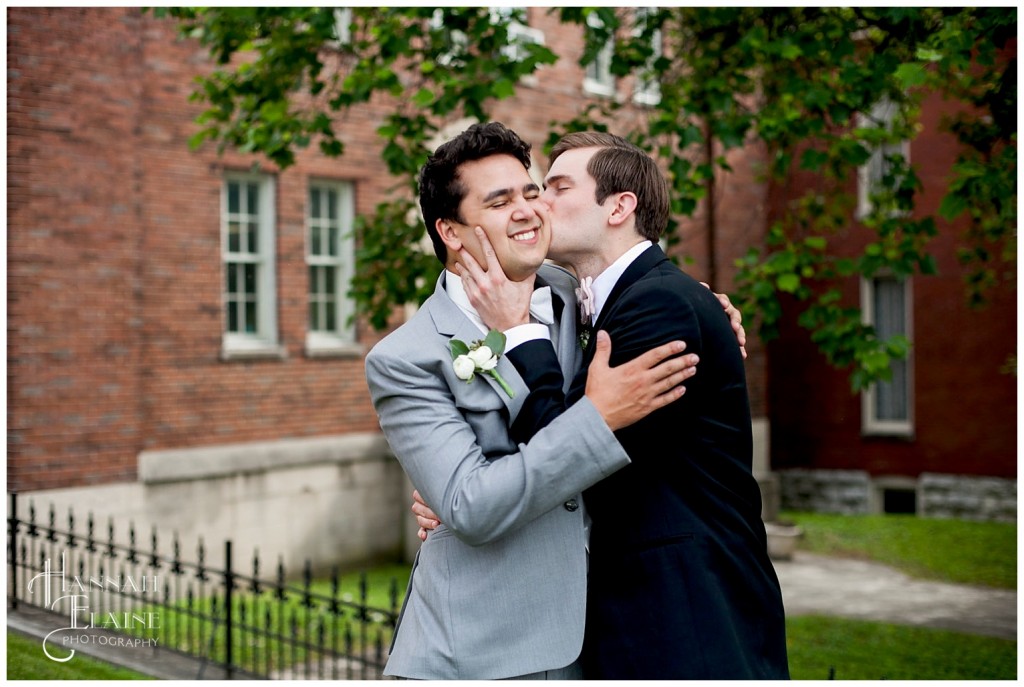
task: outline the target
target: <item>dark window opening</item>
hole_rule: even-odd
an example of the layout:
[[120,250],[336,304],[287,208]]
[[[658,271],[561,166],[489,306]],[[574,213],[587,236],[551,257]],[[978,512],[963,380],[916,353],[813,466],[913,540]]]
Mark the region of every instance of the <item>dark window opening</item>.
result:
[[916,492],[912,490],[892,489],[885,489],[883,492],[883,512],[890,514],[916,514],[917,510],[916,499]]

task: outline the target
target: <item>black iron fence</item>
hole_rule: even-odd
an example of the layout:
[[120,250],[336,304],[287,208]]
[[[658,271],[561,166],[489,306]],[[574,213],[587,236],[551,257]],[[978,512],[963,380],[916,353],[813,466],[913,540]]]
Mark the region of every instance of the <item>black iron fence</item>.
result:
[[[313,679],[379,679],[398,616],[399,582],[392,578],[378,608],[370,605],[371,590],[365,573],[343,579],[336,570],[323,579],[315,579],[308,560],[297,580],[289,576],[280,560],[271,579],[264,578],[258,554],[253,556],[248,574],[235,567],[230,540],[224,543],[224,567],[216,570],[206,563],[209,552],[200,540],[194,561],[183,560],[179,540],[174,534],[169,555],[158,552],[158,533],[154,527],[146,544],[139,544],[134,526],[129,527],[127,543],[117,543],[112,519],[100,533],[90,513],[83,529],[69,509],[65,528],[59,528],[52,506],[45,523],[38,521],[34,505],[29,506],[27,519],[20,518],[17,494],[10,494],[8,545],[8,606],[15,611],[24,604],[54,613],[55,631],[43,641],[43,649],[52,660],[66,660],[73,650],[89,642],[111,642],[109,631],[125,639],[117,646],[136,651],[170,651],[198,659],[197,677],[202,678],[208,667],[217,667],[216,674],[230,678]],[[104,631],[104,639],[89,632]]]

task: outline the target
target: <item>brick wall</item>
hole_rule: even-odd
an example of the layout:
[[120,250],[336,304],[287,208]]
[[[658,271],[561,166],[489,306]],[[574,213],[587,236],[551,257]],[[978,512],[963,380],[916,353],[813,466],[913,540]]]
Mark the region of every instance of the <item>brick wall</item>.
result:
[[[8,488],[30,490],[134,480],[139,451],[373,431],[378,428],[364,381],[362,357],[310,358],[305,355],[307,277],[304,259],[304,214],[309,177],[354,181],[356,212],[370,212],[394,184],[379,158],[381,145],[374,132],[391,103],[381,102],[346,113],[341,130],[347,153],[336,161],[306,150],[294,166],[276,175],[278,331],[286,356],[282,360],[223,361],[220,355],[223,324],[219,196],[224,170],[247,170],[256,159],[232,153],[219,157],[211,145],[193,153],[187,146],[201,106],[189,102],[193,76],[212,67],[197,43],[177,38],[174,24],[132,8],[13,8],[8,11]],[[563,55],[560,63],[546,68],[515,99],[497,104],[493,112],[534,144],[536,158],[544,168],[543,144],[551,121],[571,117],[583,104],[579,30],[561,25],[543,9],[532,8],[530,20]],[[732,202],[726,184],[720,243],[742,249],[759,234],[756,202]],[[755,344],[750,367],[754,410],[763,409],[763,376]],[[683,250],[698,254],[692,274],[706,279],[699,261],[701,223],[688,225]],[[730,288],[731,255],[720,255],[721,288]],[[380,336],[361,325],[358,341],[367,351]],[[737,182],[743,193],[761,193],[745,176]]]
[[[937,220],[939,232],[927,249],[937,257],[938,275],[913,277],[913,391],[914,435],[908,439],[861,435],[861,396],[851,393],[847,373],[830,368],[810,340],[807,332],[796,325],[793,304],[785,303],[780,339],[769,346],[769,416],[772,426],[773,464],[776,468],[803,467],[844,470],[861,469],[872,475],[905,475],[914,477],[926,472],[1016,478],[1016,377],[999,371],[1016,349],[1017,308],[1015,291],[1004,283],[994,292],[991,306],[975,311],[966,306],[963,268],[957,263],[955,248],[966,226]],[[939,121],[952,105],[935,96],[923,105],[922,134],[911,145],[910,158],[923,184],[916,212],[934,214],[943,196],[956,150],[952,136],[939,132]],[[779,203],[806,190],[808,178],[794,177],[787,192],[777,188],[772,203]],[[843,238],[849,251],[863,249],[867,232],[851,228]],[[853,279],[842,285],[844,306],[859,304],[859,285]]]

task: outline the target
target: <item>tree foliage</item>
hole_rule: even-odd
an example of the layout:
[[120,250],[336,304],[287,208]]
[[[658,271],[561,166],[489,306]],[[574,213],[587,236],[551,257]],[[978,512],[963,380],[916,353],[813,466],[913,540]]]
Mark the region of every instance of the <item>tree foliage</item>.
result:
[[[909,343],[901,337],[884,340],[862,322],[859,309],[843,305],[840,287],[852,276],[932,274],[937,268],[927,249],[940,221],[969,216],[969,229],[961,241],[960,258],[969,269],[968,298],[979,305],[998,282],[1016,283],[1016,58],[1005,49],[1017,33],[1014,8],[848,8],[680,7],[653,9],[571,7],[551,10],[561,22],[579,25],[587,43],[580,64],[587,64],[612,40],[611,73],[656,84],[659,96],[638,128],[622,132],[664,162],[673,191],[673,213],[682,217],[715,200],[716,172],[728,169],[727,152],[753,143],[766,152],[765,179],[782,184],[796,172],[814,177],[807,193],[791,202],[769,227],[764,245],[753,246],[737,266],[738,298],[745,313],[755,314],[764,338],[776,335],[784,298],[800,305],[800,321],[832,364],[850,368],[854,390],[888,377],[891,357],[904,357]],[[515,40],[511,27],[523,14],[486,8],[406,8],[353,8],[347,40],[339,40],[336,11],[328,8],[228,8],[159,10],[178,19],[183,33],[202,42],[218,65],[211,74],[199,78],[195,97],[206,104],[195,144],[208,140],[240,150],[261,153],[284,169],[314,140],[326,155],[343,155],[338,113],[376,97],[391,98],[395,106],[377,130],[384,142],[383,156],[400,192],[358,221],[359,248],[353,294],[363,315],[377,328],[384,327],[395,305],[425,299],[436,262],[421,246],[423,230],[415,209],[416,174],[443,125],[457,116],[486,120],[495,101],[514,95],[523,77],[558,58],[548,47]],[[918,135],[921,98],[935,91],[965,107],[943,124],[962,144],[937,218],[913,211],[921,183],[899,144]],[[570,130],[605,129],[627,103],[601,98],[569,121],[552,123],[551,141]],[[866,163],[880,164],[881,182],[871,190],[868,212],[853,222],[859,204],[852,180]],[[865,231],[864,249],[840,254],[837,238]]]

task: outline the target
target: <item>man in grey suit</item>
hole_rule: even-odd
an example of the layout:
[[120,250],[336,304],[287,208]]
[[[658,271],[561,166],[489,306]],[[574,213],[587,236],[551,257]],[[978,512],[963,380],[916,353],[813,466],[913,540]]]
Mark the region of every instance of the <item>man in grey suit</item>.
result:
[[525,444],[517,444],[509,434],[530,391],[515,368],[502,356],[495,369],[509,389],[489,374],[477,374],[467,382],[457,374],[450,351],[452,338],[469,343],[487,332],[453,273],[461,249],[485,262],[474,228],[482,228],[509,279],[534,282],[545,303],[530,307],[536,321],[507,331],[508,349],[530,339],[551,337],[566,380],[571,380],[581,357],[572,312],[560,317],[561,304],[573,302],[569,273],[543,264],[550,241],[550,226],[539,188],[529,176],[529,146],[501,124],[477,125],[437,149],[420,174],[420,203],[438,257],[447,268],[439,277],[435,291],[413,318],[375,346],[366,359],[366,376],[380,423],[392,450],[416,487],[443,522],[418,551],[385,675],[425,679],[580,679],[577,660],[583,643],[586,593],[586,537],[581,491],[630,463],[612,432],[679,398],[697,360],[682,354],[682,342],[670,342],[614,370],[608,366],[609,342],[602,338],[583,398]]

